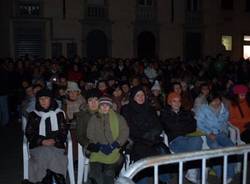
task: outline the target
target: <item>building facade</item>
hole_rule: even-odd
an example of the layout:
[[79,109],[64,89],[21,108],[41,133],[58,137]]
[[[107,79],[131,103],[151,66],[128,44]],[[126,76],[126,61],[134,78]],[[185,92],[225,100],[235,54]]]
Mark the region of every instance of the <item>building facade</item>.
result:
[[114,57],[129,58],[138,57],[142,58],[147,57],[157,57],[161,59],[179,57],[186,59],[194,59],[223,52],[234,59],[238,59],[244,56],[249,58],[250,46],[250,0],[134,0],[14,0],[5,2],[1,5],[2,21],[0,28],[1,33],[0,54],[5,57],[10,56],[15,58],[22,56],[26,53],[36,57],[57,57],[63,55],[67,57],[72,57],[76,55],[83,57],[93,58],[98,57]]

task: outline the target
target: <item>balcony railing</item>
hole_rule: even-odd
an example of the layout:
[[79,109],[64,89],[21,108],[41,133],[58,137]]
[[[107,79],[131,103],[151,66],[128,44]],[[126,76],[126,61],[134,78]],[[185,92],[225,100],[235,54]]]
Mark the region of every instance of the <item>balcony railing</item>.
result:
[[89,18],[106,18],[108,16],[107,9],[105,6],[89,5],[88,4],[87,10],[87,14],[85,15]]
[[36,17],[40,16],[41,10],[40,4],[39,1],[25,0],[27,1],[20,1],[18,2],[16,8],[17,8],[17,12],[16,10],[18,16],[27,17]]
[[137,9],[137,20],[151,20],[155,19],[155,11],[153,7],[151,6],[146,7],[148,6],[144,6],[140,7],[140,5]]

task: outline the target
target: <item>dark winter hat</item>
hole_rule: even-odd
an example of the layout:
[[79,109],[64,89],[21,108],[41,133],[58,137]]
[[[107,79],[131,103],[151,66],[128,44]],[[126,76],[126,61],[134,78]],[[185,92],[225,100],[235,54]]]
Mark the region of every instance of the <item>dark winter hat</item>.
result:
[[95,97],[100,98],[101,94],[99,90],[94,88],[93,89],[87,90],[86,93],[85,97],[87,101],[89,98],[94,98]]
[[42,89],[37,92],[36,97],[37,99],[41,97],[48,97],[52,98],[53,96],[51,91],[47,89]]
[[111,106],[113,105],[112,100],[110,97],[106,96],[102,96],[99,100],[99,105],[106,104],[107,104]]

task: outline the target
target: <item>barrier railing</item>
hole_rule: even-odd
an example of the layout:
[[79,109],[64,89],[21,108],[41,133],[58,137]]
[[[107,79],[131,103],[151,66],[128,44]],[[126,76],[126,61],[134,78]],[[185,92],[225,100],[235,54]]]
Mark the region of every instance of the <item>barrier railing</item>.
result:
[[179,184],[183,184],[183,163],[198,160],[202,160],[201,178],[202,184],[205,184],[207,179],[206,176],[206,161],[210,159],[223,157],[223,183],[226,184],[227,182],[227,175],[228,157],[235,155],[243,155],[243,166],[241,171],[242,173],[242,184],[246,184],[247,180],[247,171],[248,153],[250,153],[250,145],[243,145],[239,146],[219,149],[204,150],[197,152],[193,152],[177,154],[162,156],[151,157],[140,160],[130,165],[125,171],[121,173],[119,177],[116,181],[116,184],[133,184],[133,177],[138,173],[143,170],[147,168],[154,167],[154,184],[158,184],[158,170],[159,166],[173,164],[179,164]]

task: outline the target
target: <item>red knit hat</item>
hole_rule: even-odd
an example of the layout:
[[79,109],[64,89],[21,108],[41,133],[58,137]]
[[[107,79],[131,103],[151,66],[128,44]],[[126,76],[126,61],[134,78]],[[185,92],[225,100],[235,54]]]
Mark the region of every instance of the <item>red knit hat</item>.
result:
[[248,87],[244,85],[240,84],[236,85],[233,87],[233,93],[236,94],[246,94],[248,91]]
[[167,102],[170,106],[171,101],[175,98],[180,98],[181,100],[181,96],[175,92],[170,92],[172,93],[169,93],[167,100]]

